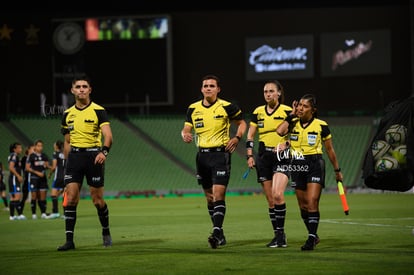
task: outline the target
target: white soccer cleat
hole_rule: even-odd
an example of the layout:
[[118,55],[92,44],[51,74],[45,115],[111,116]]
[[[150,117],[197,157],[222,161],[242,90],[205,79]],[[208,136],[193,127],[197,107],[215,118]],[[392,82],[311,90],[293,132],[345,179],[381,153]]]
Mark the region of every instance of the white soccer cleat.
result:
[[60,217],[60,214],[58,213],[51,213],[48,217],[47,215],[47,219],[55,219]]
[[17,216],[17,220],[26,220],[27,219],[26,216],[23,215],[23,214],[19,214],[21,215]]

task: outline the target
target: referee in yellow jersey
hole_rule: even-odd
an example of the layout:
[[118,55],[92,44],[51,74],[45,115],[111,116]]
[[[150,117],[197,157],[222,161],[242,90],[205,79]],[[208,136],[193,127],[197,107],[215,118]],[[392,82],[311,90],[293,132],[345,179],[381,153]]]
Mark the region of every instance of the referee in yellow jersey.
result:
[[325,186],[325,163],[322,157],[324,145],[328,157],[333,167],[337,181],[342,181],[343,177],[341,171],[333,145],[331,132],[326,121],[317,118],[317,112],[316,97],[312,94],[307,94],[302,96],[299,102],[294,101],[292,112],[277,129],[278,134],[283,136],[289,133],[290,147],[290,152],[292,160],[290,165],[292,185],[294,187],[302,218],[308,231],[308,238],[300,250],[313,250],[320,240],[317,233],[320,218],[319,203],[322,191]]
[[[256,107],[252,114],[247,135],[246,149],[247,159],[247,164],[249,168],[256,168],[257,180],[261,185],[268,203],[268,213],[272,226],[274,234],[273,239],[265,246],[273,248],[282,247],[287,247],[286,235],[284,230],[286,211],[286,204],[284,194],[286,188],[289,181],[290,172],[287,168],[290,161],[289,154],[285,155],[281,147],[286,145],[287,136],[282,137],[277,134],[276,129],[292,111],[292,107],[283,104],[284,98],[284,89],[278,80],[270,80],[264,83],[263,94],[266,104]],[[254,135],[258,133],[259,144],[258,145],[258,154],[254,156]]]
[[67,161],[64,179],[65,186],[63,204],[65,219],[65,225],[66,241],[63,245],[58,247],[58,251],[64,251],[75,249],[74,238],[74,232],[77,215],[77,207],[80,197],[80,191],[84,176],[89,187],[91,198],[97,210],[98,217],[102,227],[103,246],[107,247],[112,245],[112,241],[109,228],[109,214],[107,205],[103,197],[104,191],[104,164],[112,144],[112,132],[106,110],[101,106],[91,101],[90,95],[92,91],[90,79],[86,76],[78,76],[72,82],[72,86],[71,91],[75,99],[75,104],[66,110],[63,115],[61,126],[62,133],[64,136],[64,154]]
[[[223,231],[223,226],[226,210],[225,196],[227,187],[229,182],[231,166],[231,156],[245,132],[247,127],[241,109],[235,104],[217,97],[221,90],[219,77],[212,75],[207,75],[202,78],[201,92],[203,95],[203,99],[189,105],[184,126],[181,132],[182,138],[184,142],[189,143],[193,141],[193,130],[197,136],[196,143],[199,150],[196,157],[197,177],[199,185],[203,188],[207,202],[207,207],[213,226],[212,234],[207,238],[211,248],[215,249],[219,246],[226,244],[226,240]],[[230,127],[232,122],[236,125],[237,130],[234,136],[230,136]]]

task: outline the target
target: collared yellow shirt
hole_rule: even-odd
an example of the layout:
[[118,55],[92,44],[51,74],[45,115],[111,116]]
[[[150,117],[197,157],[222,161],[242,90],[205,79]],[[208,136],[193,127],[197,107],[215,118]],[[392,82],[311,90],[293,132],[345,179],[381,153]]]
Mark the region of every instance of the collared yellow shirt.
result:
[[317,118],[313,118],[307,126],[303,127],[299,119],[295,118],[291,123],[292,127],[289,133],[289,138],[291,145],[291,150],[303,154],[301,155],[306,155],[323,154],[323,141],[332,138],[327,122],[324,121]]
[[258,107],[253,111],[251,121],[249,123],[257,128],[259,142],[263,142],[266,147],[275,147],[279,144],[286,140],[286,137],[278,135],[276,129],[279,125],[289,115],[293,108],[283,104],[279,104],[279,105],[272,113],[268,113],[266,109],[267,105],[263,105]]
[[70,140],[71,146],[82,148],[101,147],[102,145],[102,137],[101,128],[102,126],[110,123],[107,116],[106,110],[101,106],[92,102],[84,109],[79,109],[74,105],[66,110],[63,115],[61,126],[62,134],[70,133]]
[[218,99],[213,105],[207,106],[203,105],[201,100],[191,104],[188,108],[185,124],[191,126],[197,136],[196,142],[198,147],[205,148],[219,147],[226,146],[230,139],[229,132],[231,120],[242,120],[242,112],[237,105],[221,99]]

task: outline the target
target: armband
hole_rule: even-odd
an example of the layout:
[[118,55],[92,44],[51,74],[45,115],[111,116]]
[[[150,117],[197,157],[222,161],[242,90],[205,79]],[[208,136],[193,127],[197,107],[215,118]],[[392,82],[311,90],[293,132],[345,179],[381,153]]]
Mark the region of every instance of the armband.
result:
[[297,117],[296,116],[291,114],[289,115],[285,118],[286,123],[287,121],[288,123],[289,124],[292,122],[293,118]]
[[246,143],[246,149],[253,149],[254,145],[254,141],[250,140],[249,139]]

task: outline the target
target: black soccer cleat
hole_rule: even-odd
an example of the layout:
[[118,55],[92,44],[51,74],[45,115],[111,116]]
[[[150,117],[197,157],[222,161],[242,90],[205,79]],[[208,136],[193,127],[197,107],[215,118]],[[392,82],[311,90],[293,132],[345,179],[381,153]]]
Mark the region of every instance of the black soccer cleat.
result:
[[105,235],[101,236],[103,237],[103,246],[106,247],[111,247],[112,245],[112,239],[110,235]]
[[316,238],[311,236],[309,236],[307,240],[303,246],[301,248],[302,251],[307,251],[314,250],[314,249],[316,245]]
[[221,246],[227,245],[226,244],[227,242],[225,237],[223,234],[221,238],[219,238],[219,240],[218,245]]
[[276,242],[276,246],[275,246],[276,248],[280,247],[285,248],[287,247],[287,243],[286,234],[284,233],[280,233],[277,235]]
[[220,241],[218,237],[217,237],[212,234],[212,236],[211,234],[208,238],[208,241],[212,249],[216,249],[219,245]]
[[60,251],[66,251],[70,250],[75,249],[75,244],[72,242],[67,242],[63,245],[58,247],[57,250]]
[[265,245],[270,248],[274,248],[277,247],[277,236],[276,236],[267,244]]

